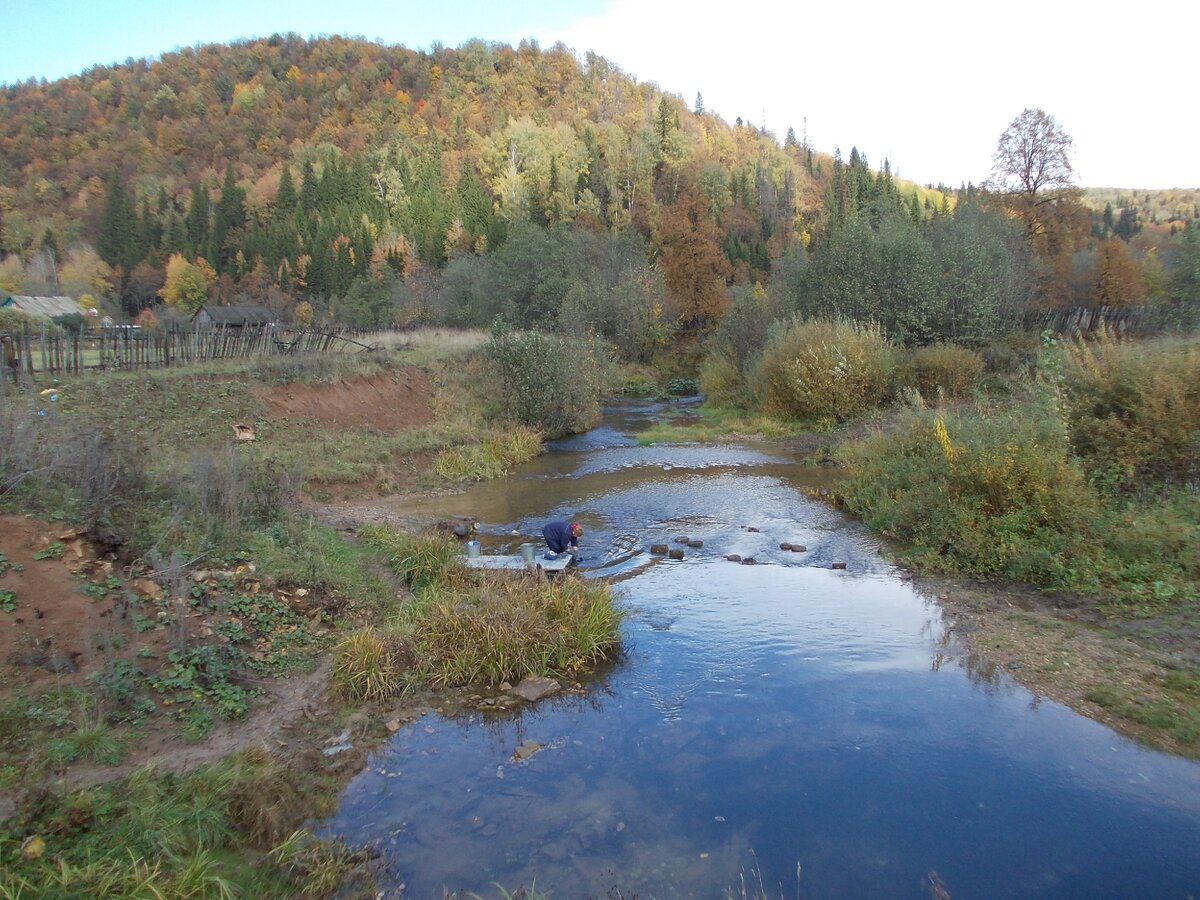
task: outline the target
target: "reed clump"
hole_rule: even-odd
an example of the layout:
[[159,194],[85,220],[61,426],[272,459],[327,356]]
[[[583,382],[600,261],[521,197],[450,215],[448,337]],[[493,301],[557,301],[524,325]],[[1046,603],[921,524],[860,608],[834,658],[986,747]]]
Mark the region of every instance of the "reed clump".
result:
[[413,625],[413,639],[419,651],[421,671],[431,684],[448,686],[515,681],[527,675],[561,676],[573,674],[607,656],[618,645],[621,614],[613,603],[610,589],[605,584],[572,577],[551,581],[532,575],[476,572],[477,576],[456,589],[436,592],[424,614]]
[[[390,632],[413,653],[405,678],[440,687],[519,680],[526,675],[560,676],[575,673],[614,652],[619,644],[619,628],[622,616],[606,583],[567,576],[553,581],[532,573],[471,571],[462,564],[456,542],[439,534],[415,535],[373,525],[359,532],[367,543],[386,552],[395,573],[413,589],[413,600],[401,608]],[[376,652],[372,657],[382,669],[384,657]]]

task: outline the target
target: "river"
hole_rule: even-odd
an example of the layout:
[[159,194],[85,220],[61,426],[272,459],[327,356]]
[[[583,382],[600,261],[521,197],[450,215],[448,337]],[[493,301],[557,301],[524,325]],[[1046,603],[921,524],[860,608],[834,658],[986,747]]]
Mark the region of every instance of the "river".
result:
[[[1001,673],[973,673],[948,642],[937,601],[921,595],[884,558],[877,537],[809,494],[825,477],[774,447],[742,444],[636,446],[635,432],[664,411],[648,403],[610,410],[600,428],[560,443],[511,478],[424,503],[422,511],[476,516],[486,552],[513,551],[553,516],[581,520],[588,577],[610,577],[627,616],[620,658],[573,690],[517,712],[427,716],[400,729],[353,780],[320,832],[379,849],[388,862],[382,886],[397,896],[431,898],[458,890],[499,897],[498,887],[533,886],[556,897],[931,897],[1185,897],[1200,893],[1200,764],[1146,749],[1056,703],[1034,696]],[[678,561],[649,556],[648,546],[684,535],[705,542]],[[526,740],[541,743],[542,750],[518,762],[513,751]],[[758,565],[730,563],[727,554],[754,557]],[[805,546],[803,553],[778,549],[782,541]]]

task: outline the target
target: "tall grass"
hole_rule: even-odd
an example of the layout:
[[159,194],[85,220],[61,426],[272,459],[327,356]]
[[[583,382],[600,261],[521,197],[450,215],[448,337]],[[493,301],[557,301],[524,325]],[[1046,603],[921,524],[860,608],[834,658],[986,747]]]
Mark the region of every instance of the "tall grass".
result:
[[331,684],[337,693],[350,700],[382,700],[397,695],[403,684],[403,677],[409,663],[407,650],[396,636],[384,634],[372,628],[365,628],[349,634],[334,648],[334,661],[331,673]]
[[[524,573],[474,571],[463,567],[456,544],[442,535],[414,536],[376,525],[359,532],[367,543],[387,553],[394,571],[413,588],[416,601],[403,609],[391,635],[376,634],[345,645],[345,666],[385,682],[402,674],[435,686],[462,685],[478,682],[493,684],[529,675],[565,675],[597,662],[617,648],[621,615],[606,584],[569,577],[552,581]],[[398,655],[387,659],[388,646],[411,648],[412,659]],[[360,674],[357,681],[365,682],[368,676]]]
[[533,576],[481,573],[471,584],[436,592],[424,614],[413,623],[413,638],[419,650],[422,674],[432,684],[450,686],[518,680],[527,675],[563,675],[575,673],[609,654],[618,645],[621,614],[613,604],[608,585],[570,577],[552,582]]
[[358,533],[367,545],[384,552],[393,571],[416,593],[435,586],[443,586],[462,576],[465,572],[457,542],[445,534],[435,533],[420,535],[397,531],[382,525],[366,525]]
[[[166,897],[307,896],[306,871],[276,858],[245,855],[246,847],[271,850],[311,811],[312,799],[299,780],[299,772],[272,761],[263,752],[248,752],[184,775],[161,775],[145,768],[121,782],[47,798],[26,809],[20,822],[13,820],[0,829],[0,854],[6,863],[0,871],[0,897],[72,897],[139,898]],[[19,849],[27,833],[43,836],[48,851],[37,859],[24,859]]]
[[492,429],[485,433],[480,443],[456,446],[441,451],[435,460],[434,468],[438,475],[447,480],[461,482],[466,481],[489,480],[505,476],[516,466],[536,457],[542,450],[541,433],[531,427],[517,425],[507,428]]

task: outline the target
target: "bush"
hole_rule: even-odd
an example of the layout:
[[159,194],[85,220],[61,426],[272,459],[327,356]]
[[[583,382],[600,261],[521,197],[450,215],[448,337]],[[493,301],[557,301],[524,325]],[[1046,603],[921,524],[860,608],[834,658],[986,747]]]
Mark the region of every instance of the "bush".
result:
[[983,356],[978,352],[952,344],[937,344],[914,350],[902,366],[899,379],[902,383],[915,388],[926,398],[933,398],[941,395],[951,399],[968,396],[979,382],[984,370]]
[[755,397],[765,413],[786,418],[838,422],[878,405],[888,396],[893,365],[891,346],[878,327],[842,321],[792,319],[776,326],[750,379]]
[[1120,341],[1103,331],[1091,342],[1078,342],[1068,348],[1064,379],[1071,442],[1094,478],[1115,491],[1129,493],[1145,487],[1194,485],[1200,474],[1200,344],[1196,340],[1164,339],[1134,343]]
[[581,432],[595,424],[600,414],[600,399],[613,365],[611,353],[592,340],[576,340],[534,331],[515,332],[498,323],[485,347],[485,357],[495,366],[507,411],[517,422],[539,429],[551,438]]
[[699,376],[699,385],[708,402],[721,406],[732,407],[746,407],[750,405],[749,389],[741,371],[730,354],[721,349],[708,355],[701,365]]
[[848,475],[841,487],[848,506],[874,528],[908,545],[907,556],[926,569],[1014,579],[1051,587],[1093,591],[1100,583],[1102,547],[1094,538],[1093,525],[1103,515],[1103,504],[1086,482],[1082,468],[1071,458],[1057,417],[1029,404],[1002,411],[986,410],[943,419],[928,413],[914,415],[896,432],[851,446],[840,454]]

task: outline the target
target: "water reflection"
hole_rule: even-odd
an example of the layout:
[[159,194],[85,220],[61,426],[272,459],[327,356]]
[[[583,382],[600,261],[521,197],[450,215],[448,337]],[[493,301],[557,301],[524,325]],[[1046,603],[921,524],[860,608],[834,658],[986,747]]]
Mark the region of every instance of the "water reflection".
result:
[[[500,550],[538,533],[546,518],[569,514],[585,521],[593,574],[615,575],[627,617],[622,658],[579,689],[518,712],[431,716],[404,727],[351,784],[327,830],[387,851],[394,880],[416,898],[461,888],[494,897],[493,885],[535,884],[557,896],[719,897],[747,874],[789,897],[798,889],[806,897],[927,897],[931,871],[953,896],[1184,896],[1200,887],[1194,848],[1200,835],[1200,775],[1195,764],[1146,751],[1056,704],[1034,697],[993,669],[945,667],[948,634],[936,603],[913,592],[878,555],[878,540],[805,494],[816,478],[771,452],[739,447],[635,448],[628,422],[651,414],[644,408],[560,449],[504,485],[483,485],[436,512],[468,512],[486,524],[485,543]],[[649,555],[647,546],[685,535],[705,542],[677,562]],[[760,565],[742,567],[724,559],[729,553],[756,557]],[[525,760],[514,755],[525,740],[543,745]],[[790,541],[808,547],[802,554],[778,548]],[[661,468],[666,456],[687,464]]]

